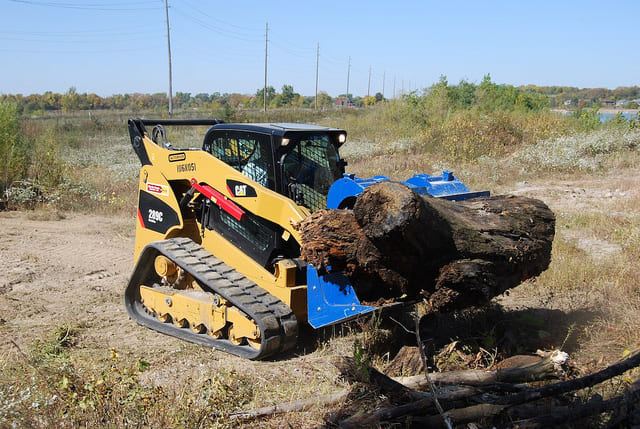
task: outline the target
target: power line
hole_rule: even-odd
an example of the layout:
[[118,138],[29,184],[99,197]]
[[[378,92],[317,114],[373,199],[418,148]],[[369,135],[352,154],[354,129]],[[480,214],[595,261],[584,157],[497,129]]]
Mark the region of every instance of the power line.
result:
[[230,27],[235,28],[251,35],[256,34],[256,30],[253,28],[241,26],[221,20],[220,19],[205,12],[195,6],[188,1],[182,0],[182,3],[186,4],[189,7],[208,18],[210,20],[216,21],[221,24]]
[[[63,39],[54,40],[50,37],[44,38],[28,38],[5,36],[0,35],[0,40],[17,41],[29,43],[48,44],[109,44],[115,41],[113,37],[109,39],[111,40],[97,39],[90,40],[85,38],[81,40],[76,39],[68,40],[61,40]],[[153,35],[149,35],[142,36],[136,36],[136,40],[146,39],[147,40],[155,39],[159,36],[157,34]],[[129,42],[131,35],[118,35],[122,42]]]
[[67,9],[86,10],[113,11],[128,11],[151,10],[157,10],[157,7],[117,7],[120,6],[126,6],[150,4],[157,4],[157,1],[118,2],[100,3],[68,3],[50,2],[27,0],[10,0],[8,1],[34,6],[38,6]]
[[272,45],[278,47],[280,50],[298,58],[311,58],[314,52],[310,50],[304,51],[301,50],[297,52],[280,44],[281,43],[275,42],[272,38],[271,43]]
[[316,70],[315,91],[315,108],[317,111],[318,105],[317,101],[318,97],[318,79],[319,59],[319,54],[320,50],[319,46],[319,42],[317,43],[316,62]]
[[264,100],[264,112],[266,112],[267,108],[267,64],[268,36],[268,22],[266,23],[265,36],[265,58],[264,79],[263,98]]
[[60,36],[81,37],[105,35],[110,36],[121,35],[128,36],[150,34],[154,34],[147,31],[123,31],[125,28],[130,30],[130,27],[124,27],[120,28],[101,29],[99,30],[94,29],[90,30],[74,31],[35,31],[13,30],[0,30],[0,34],[11,34],[31,36],[56,37]]
[[173,8],[175,12],[192,21],[196,23],[202,27],[215,33],[221,36],[232,39],[237,40],[248,42],[256,42],[260,40],[258,37],[250,37],[240,36],[229,31],[217,28],[198,18],[188,14],[178,9]]
[[347,102],[349,99],[349,84],[350,78],[351,62],[351,58],[349,55],[348,62],[348,66],[347,81],[346,94]]
[[139,52],[141,49],[141,47],[136,47],[134,48],[106,49],[94,50],[54,50],[50,49],[42,50],[9,49],[0,49],[0,52],[23,54],[91,54],[102,55],[105,53],[133,52]]

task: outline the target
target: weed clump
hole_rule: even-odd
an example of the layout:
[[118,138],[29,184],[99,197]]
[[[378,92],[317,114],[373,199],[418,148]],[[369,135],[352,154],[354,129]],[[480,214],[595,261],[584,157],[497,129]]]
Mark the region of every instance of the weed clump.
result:
[[533,169],[547,171],[557,171],[564,172],[575,171],[592,172],[601,169],[609,158],[615,154],[640,150],[640,130],[632,129],[618,129],[614,128],[587,133],[575,134],[546,139],[534,144],[522,148],[514,155],[513,159],[522,169]]
[[76,331],[66,325],[61,325],[45,339],[37,342],[28,354],[17,348],[16,353],[20,358],[3,362],[4,371],[0,375],[0,413],[4,424],[15,427],[90,427],[103,426],[126,427],[223,427],[228,414],[248,404],[253,398],[253,386],[250,380],[234,371],[222,371],[205,380],[189,380],[184,385],[176,386],[153,385],[144,380],[144,374],[152,370],[155,363],[132,356],[123,357],[112,347],[89,368],[78,368],[69,352],[77,345]]

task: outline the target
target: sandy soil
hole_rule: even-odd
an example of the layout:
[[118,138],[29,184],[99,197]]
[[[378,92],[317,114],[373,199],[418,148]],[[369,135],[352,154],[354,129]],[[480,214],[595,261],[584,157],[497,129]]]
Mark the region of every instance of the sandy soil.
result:
[[[121,217],[103,217],[91,215],[69,214],[60,219],[54,214],[48,213],[0,212],[0,272],[4,273],[0,281],[0,316],[5,329],[11,332],[11,337],[18,345],[28,347],[35,338],[41,338],[43,334],[62,324],[79,324],[84,327],[82,341],[91,346],[110,347],[127,345],[136,346],[138,330],[129,320],[122,302],[122,293],[132,266],[134,220]],[[5,342],[0,347],[8,347]]]
[[340,390],[342,385],[328,355],[349,355],[352,351],[352,342],[338,340],[328,348],[322,347],[302,330],[298,348],[271,361],[249,361],[214,350],[190,344],[139,326],[129,318],[124,306],[123,293],[133,267],[135,218],[120,216],[109,217],[83,214],[65,214],[63,219],[49,213],[27,212],[0,212],[0,296],[0,364],[4,358],[20,358],[20,352],[28,353],[38,341],[50,338],[56,329],[64,324],[74,327],[77,333],[72,360],[80,367],[108,367],[112,351],[129,361],[145,360],[151,365],[140,379],[146,386],[161,386],[180,390],[187,382],[196,386],[219,373],[248,374],[255,384],[254,402],[261,406],[274,401],[278,403]]

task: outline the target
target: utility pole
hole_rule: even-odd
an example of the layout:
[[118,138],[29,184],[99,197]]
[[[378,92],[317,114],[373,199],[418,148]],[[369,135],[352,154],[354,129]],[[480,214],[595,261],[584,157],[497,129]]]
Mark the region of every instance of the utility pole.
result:
[[268,41],[268,22],[266,23],[265,38],[265,62],[264,79],[264,83],[263,96],[264,102],[263,111],[266,112],[267,108],[267,63]]
[[171,57],[170,34],[170,30],[168,10],[168,0],[165,0],[166,23],[167,29],[167,35],[168,57],[169,79],[169,92],[168,96],[169,108],[169,115],[171,116],[173,112],[172,91],[172,70]]
[[383,72],[383,77],[382,94],[382,99],[384,100],[385,89],[386,75],[386,71]]
[[348,65],[347,84],[346,93],[347,103],[348,103],[350,99],[349,94],[349,86],[350,74],[351,60],[349,55],[348,60]]
[[318,108],[318,81],[319,61],[319,41],[317,44],[316,66],[316,72],[315,93],[315,110],[319,109]]
[[370,97],[370,88],[371,76],[372,68],[370,65],[368,80],[368,84],[367,97]]

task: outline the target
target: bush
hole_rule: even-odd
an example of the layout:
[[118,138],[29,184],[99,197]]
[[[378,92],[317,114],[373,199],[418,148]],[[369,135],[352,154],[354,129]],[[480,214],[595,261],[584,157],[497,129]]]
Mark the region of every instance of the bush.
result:
[[30,158],[30,154],[26,140],[22,133],[18,108],[16,104],[6,103],[0,103],[0,154],[3,154],[0,158],[0,190],[3,195],[5,191],[13,182],[26,178]]
[[502,155],[517,147],[522,143],[523,137],[522,132],[515,122],[512,116],[504,112],[496,112],[486,115],[478,115],[471,112],[461,112],[450,117],[440,126],[441,145],[451,158],[469,161],[474,160],[481,156],[491,156]]

